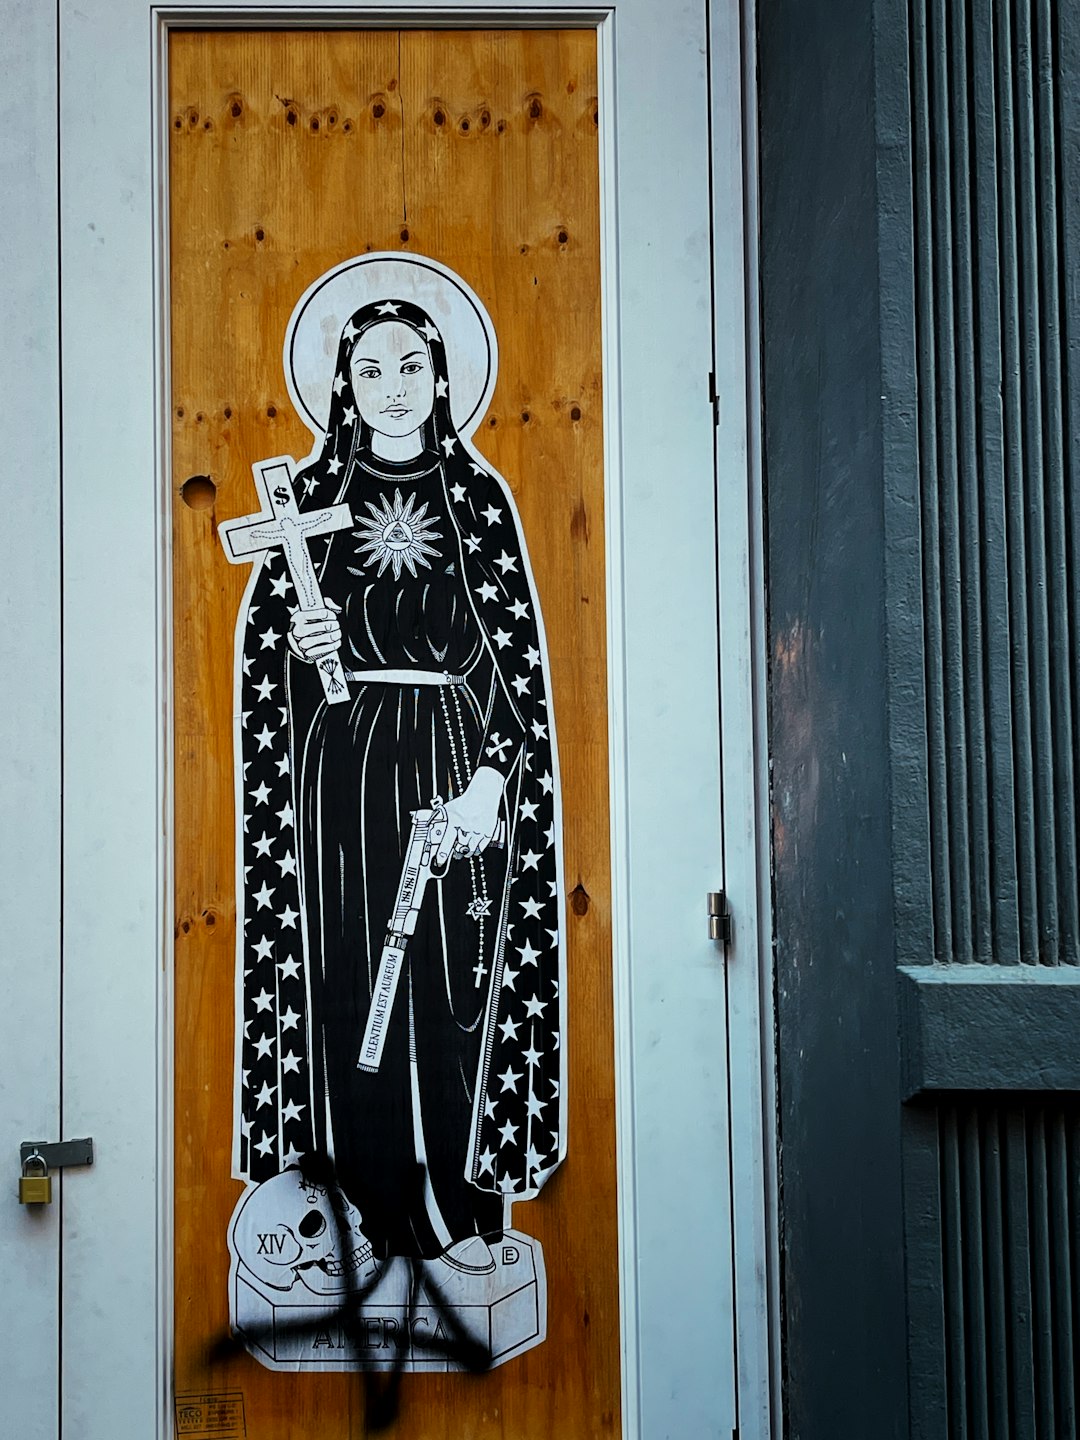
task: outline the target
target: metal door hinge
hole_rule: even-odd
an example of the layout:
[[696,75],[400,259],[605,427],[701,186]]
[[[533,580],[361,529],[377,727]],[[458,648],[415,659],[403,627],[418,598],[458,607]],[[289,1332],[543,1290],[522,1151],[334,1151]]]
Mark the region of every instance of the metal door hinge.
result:
[[708,892],[707,899],[708,933],[711,940],[730,943],[732,936],[732,918],[724,892]]

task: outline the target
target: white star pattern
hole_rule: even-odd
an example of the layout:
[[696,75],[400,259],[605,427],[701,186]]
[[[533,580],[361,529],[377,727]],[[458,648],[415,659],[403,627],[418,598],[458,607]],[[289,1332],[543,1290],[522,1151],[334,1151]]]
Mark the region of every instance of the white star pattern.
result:
[[[483,1188],[510,1196],[539,1186],[559,1155],[560,1006],[558,996],[560,886],[554,837],[558,818],[544,668],[527,559],[519,545],[511,496],[447,434],[439,441],[439,457],[446,455],[446,490],[436,508],[444,555],[435,571],[456,560],[484,634],[488,671],[501,681],[483,728],[483,761],[512,776],[518,815],[507,815],[513,852],[506,857],[511,890],[490,895],[475,926],[493,1009],[486,1019],[489,1051],[479,1089],[472,1179]],[[285,678],[291,652],[282,642],[298,599],[279,552],[271,552],[257,581],[238,665],[241,761],[246,810],[242,833],[243,906],[239,930],[243,977],[241,1113],[236,1121],[242,1167],[251,1180],[264,1179],[316,1150],[314,1124],[322,1111],[312,1103],[311,1040],[316,1028],[309,1014],[300,886],[300,851],[293,805],[294,735]],[[343,476],[351,438],[348,428],[337,437],[340,451],[310,466],[310,478]],[[354,427],[358,418],[352,404],[337,423]],[[311,541],[313,560],[321,567],[326,546]],[[436,375],[436,394],[445,402],[447,381]],[[548,1159],[540,1124],[555,1142]],[[339,399],[348,393],[346,382],[334,386]]]

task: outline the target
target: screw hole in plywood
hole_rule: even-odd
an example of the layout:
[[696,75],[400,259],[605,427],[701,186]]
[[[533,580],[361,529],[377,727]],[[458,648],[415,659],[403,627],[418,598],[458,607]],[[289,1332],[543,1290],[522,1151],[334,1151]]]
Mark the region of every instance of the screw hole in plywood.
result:
[[194,510],[202,510],[211,508],[215,504],[217,487],[209,475],[192,475],[181,486],[180,495],[185,505]]

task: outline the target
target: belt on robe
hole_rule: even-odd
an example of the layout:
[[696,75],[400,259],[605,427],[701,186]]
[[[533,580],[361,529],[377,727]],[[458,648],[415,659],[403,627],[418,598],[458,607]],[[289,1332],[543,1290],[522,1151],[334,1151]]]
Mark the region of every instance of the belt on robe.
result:
[[374,683],[408,686],[433,685],[445,686],[463,685],[467,682],[465,675],[457,675],[444,671],[416,670],[401,668],[384,668],[355,671],[344,671],[347,681],[361,684]]

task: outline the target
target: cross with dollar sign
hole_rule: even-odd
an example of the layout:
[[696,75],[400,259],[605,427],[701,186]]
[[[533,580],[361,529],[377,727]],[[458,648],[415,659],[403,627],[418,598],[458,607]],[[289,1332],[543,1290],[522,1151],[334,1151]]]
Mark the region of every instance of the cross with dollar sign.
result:
[[[300,512],[293,487],[293,460],[287,455],[256,462],[251,469],[264,501],[263,512],[222,523],[219,527],[228,560],[234,563],[250,561],[272,549],[281,548],[302,609],[314,609],[324,607],[319,580],[308,546],[311,539],[348,528],[354,523],[348,504],[342,504]],[[319,657],[316,664],[327,703],[339,703],[349,700],[348,682],[338,651]]]

